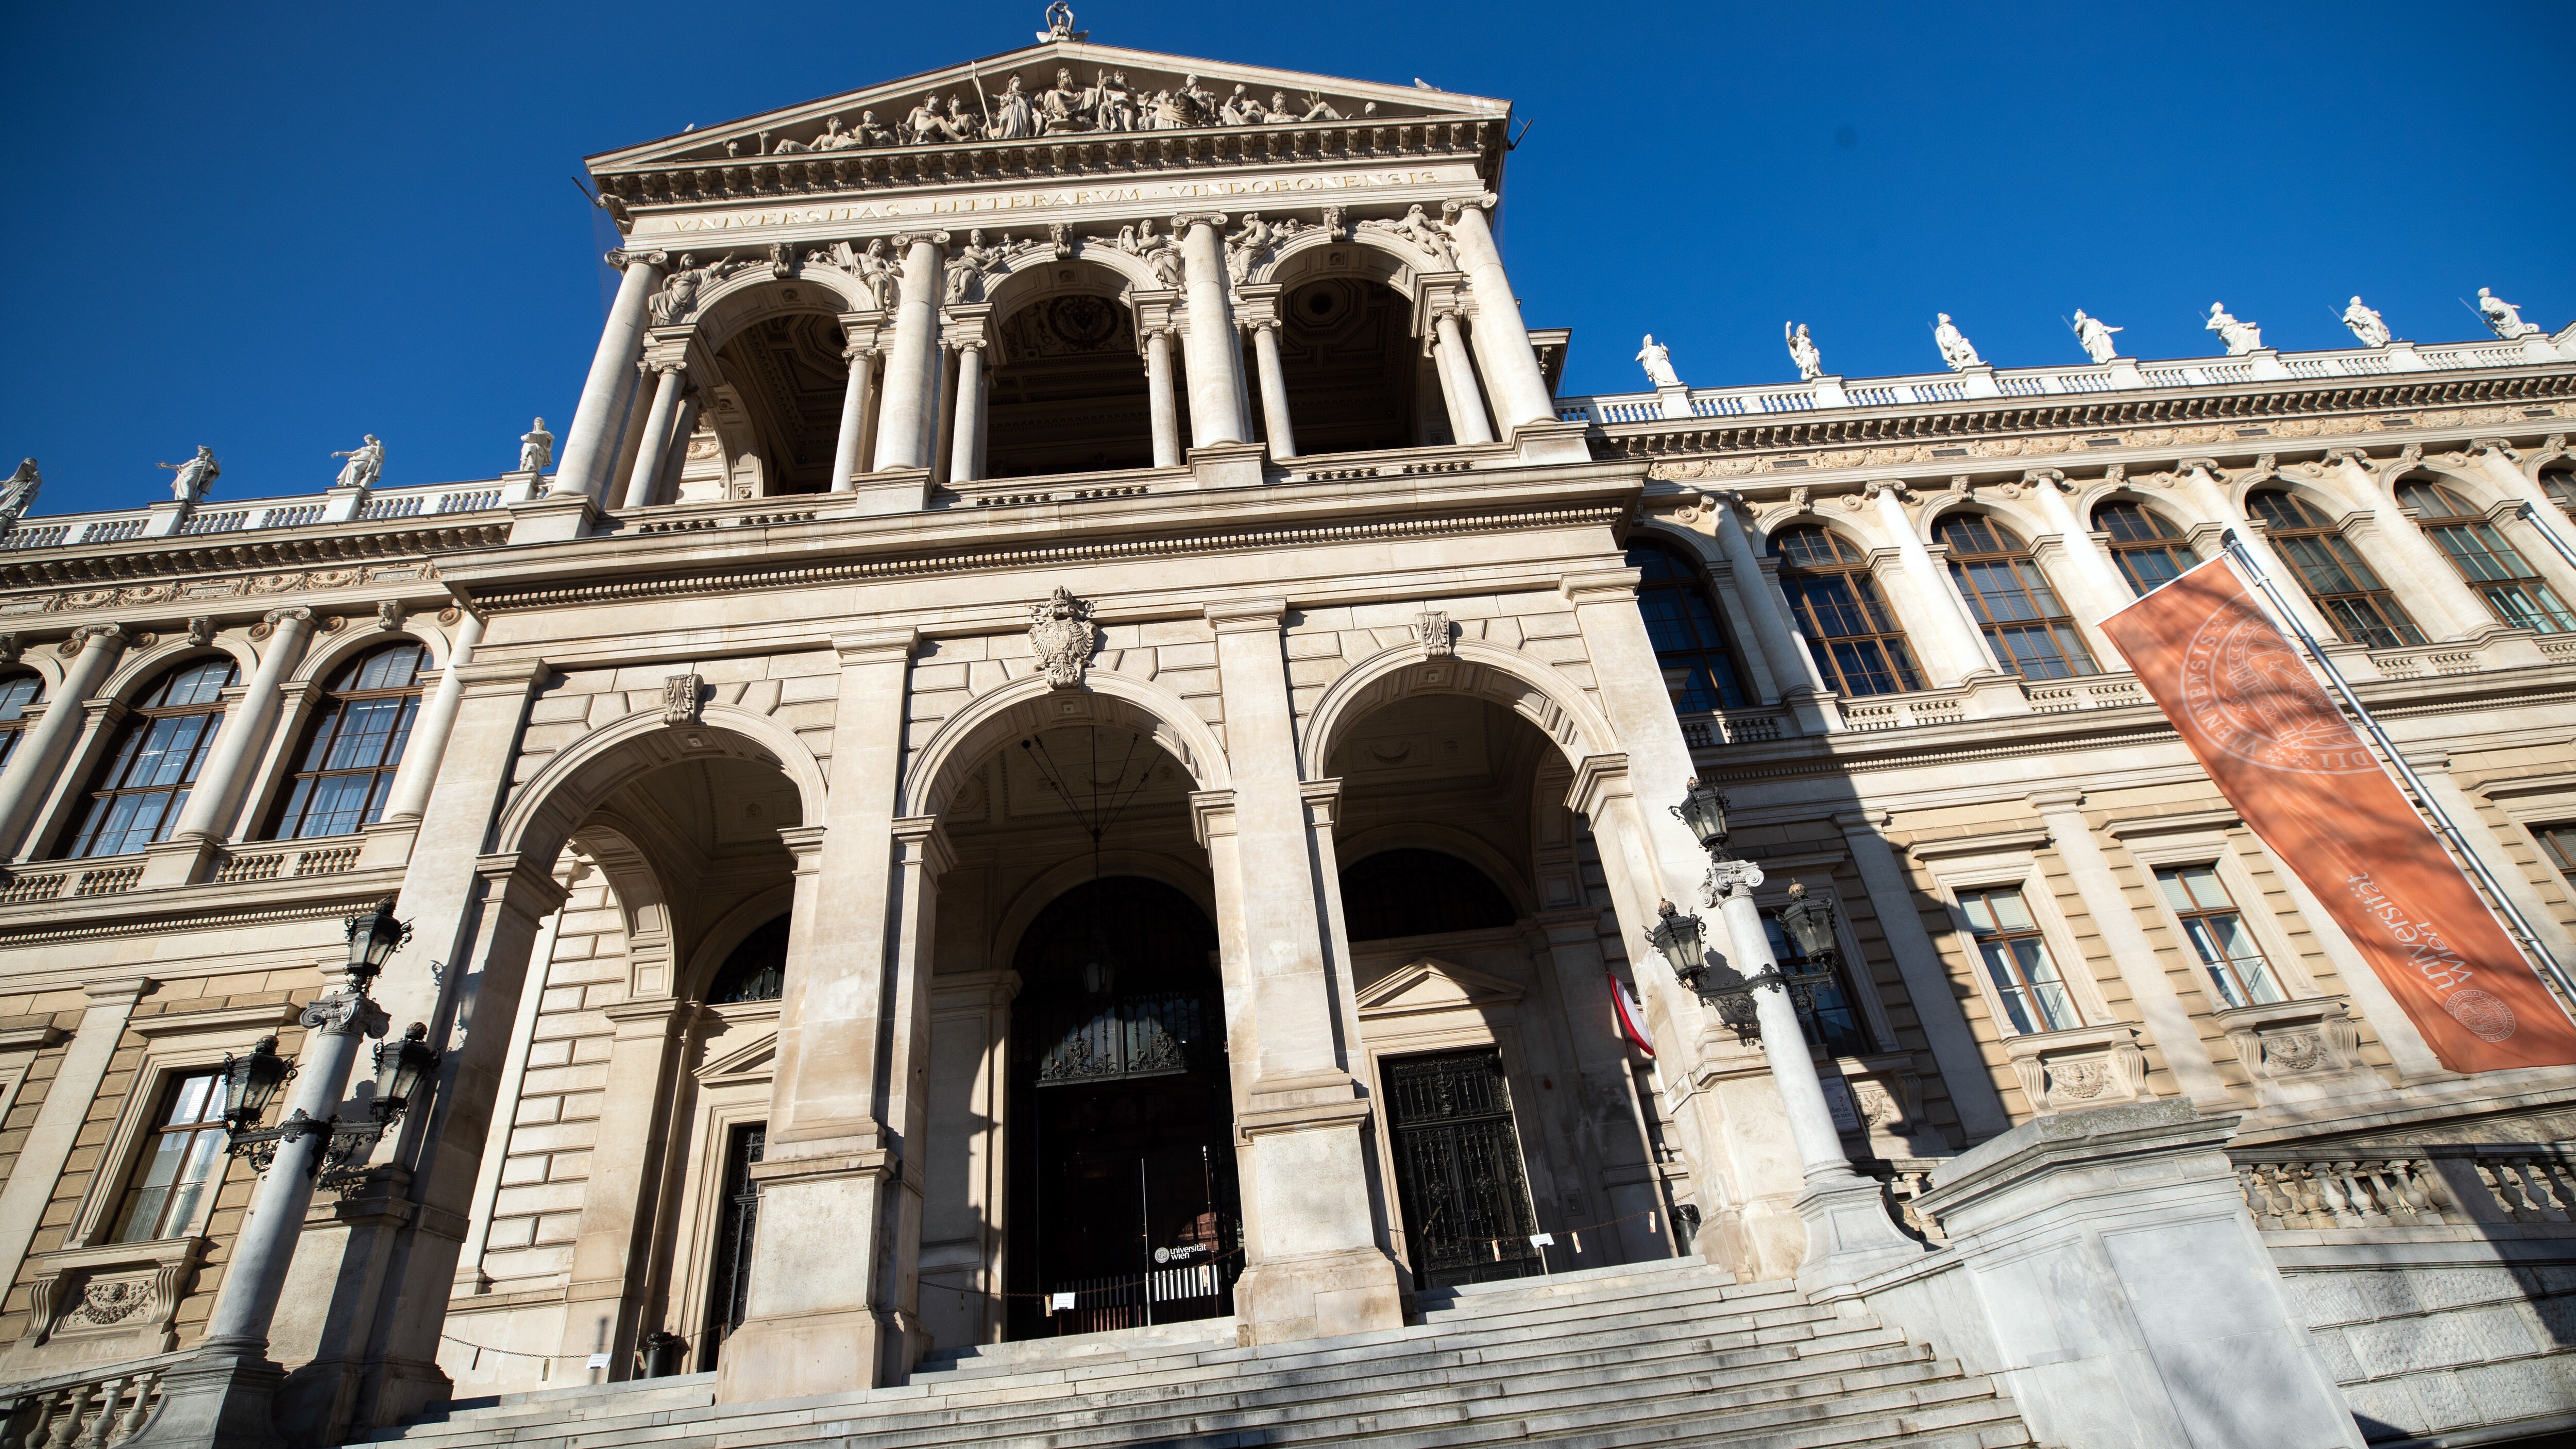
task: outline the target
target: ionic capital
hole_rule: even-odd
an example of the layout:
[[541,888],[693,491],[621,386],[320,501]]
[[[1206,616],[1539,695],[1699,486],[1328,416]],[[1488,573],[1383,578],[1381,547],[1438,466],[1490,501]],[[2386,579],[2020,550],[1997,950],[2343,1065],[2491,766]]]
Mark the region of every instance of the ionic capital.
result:
[[621,272],[631,265],[641,264],[657,268],[667,265],[668,257],[666,252],[659,250],[632,250],[618,247],[603,254],[603,260]]
[[289,623],[311,624],[314,612],[309,608],[299,606],[278,609],[267,612],[264,616],[264,622],[273,628]]
[[1220,212],[1179,213],[1170,218],[1170,225],[1176,233],[1185,232],[1194,226],[1203,225],[1221,229],[1228,225],[1230,219],[1227,214]]

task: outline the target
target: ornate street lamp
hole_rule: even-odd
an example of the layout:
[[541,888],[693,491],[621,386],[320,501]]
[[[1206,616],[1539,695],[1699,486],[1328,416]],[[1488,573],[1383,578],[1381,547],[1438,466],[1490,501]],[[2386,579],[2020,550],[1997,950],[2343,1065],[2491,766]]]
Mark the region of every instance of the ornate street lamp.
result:
[[1834,907],[1824,897],[1808,895],[1802,883],[1793,882],[1788,890],[1789,902],[1774,914],[1783,930],[1802,958],[1809,961],[1829,964],[1837,958],[1838,944],[1834,929]]
[[370,982],[381,973],[389,957],[410,939],[412,926],[395,918],[395,899],[387,896],[366,916],[352,917],[348,923],[349,961],[346,969],[352,988],[362,995],[366,994]]
[[1682,983],[1696,991],[1705,969],[1703,924],[1698,915],[1681,915],[1670,899],[1659,901],[1659,922],[1649,934],[1649,942],[1666,960]]
[[224,1093],[224,1116],[229,1136],[236,1138],[255,1129],[281,1086],[295,1073],[293,1063],[277,1054],[278,1037],[272,1035],[261,1038],[247,1056],[226,1055],[221,1065],[220,1075]]
[[390,1046],[380,1043],[374,1049],[378,1069],[376,1097],[370,1109],[380,1125],[389,1125],[399,1117],[421,1085],[441,1063],[443,1055],[426,1043],[427,1026],[417,1021],[409,1026],[401,1042]]
[[1729,833],[1725,813],[1728,802],[1723,794],[1695,778],[1689,779],[1684,803],[1671,808],[1671,813],[1684,822],[1705,851],[1714,859],[1722,855]]

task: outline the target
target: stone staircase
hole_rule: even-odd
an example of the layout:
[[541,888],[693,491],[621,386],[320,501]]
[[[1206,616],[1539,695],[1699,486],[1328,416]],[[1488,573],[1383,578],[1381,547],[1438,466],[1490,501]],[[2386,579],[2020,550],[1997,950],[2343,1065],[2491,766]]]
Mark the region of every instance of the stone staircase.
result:
[[1568,1449],[1647,1445],[1976,1449],[2033,1442],[1998,1387],[1870,1320],[1809,1306],[1790,1283],[1739,1284],[1688,1258],[1424,1294],[1424,1322],[1398,1330],[1254,1348],[1237,1347],[1232,1319],[939,1352],[900,1386],[760,1404],[714,1405],[712,1374],[541,1392],[463,1404],[375,1437],[418,1447],[511,1444],[514,1449],[605,1449],[626,1445],[703,1449],[832,1444],[834,1449],[875,1449],[972,1443],[1043,1449],[1242,1449],[1362,1443],[1373,1449],[1459,1449],[1502,1444]]

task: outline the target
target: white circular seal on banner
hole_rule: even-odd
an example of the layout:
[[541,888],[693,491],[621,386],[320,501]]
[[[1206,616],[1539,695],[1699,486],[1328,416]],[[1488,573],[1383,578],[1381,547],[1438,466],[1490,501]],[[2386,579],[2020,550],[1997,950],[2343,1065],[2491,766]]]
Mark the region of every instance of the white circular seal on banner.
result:
[[2515,1015],[2507,1003],[2482,990],[2466,989],[2448,995],[2442,1002],[2443,1008],[2473,1034],[2490,1043],[2502,1042],[2514,1035],[2517,1025]]
[[2213,610],[2186,646],[2179,679],[2181,700],[2190,723],[2221,751],[2266,768],[2306,774],[2358,774],[2380,769],[2364,742],[2321,696],[2321,691],[2294,650],[2265,617],[2236,598]]

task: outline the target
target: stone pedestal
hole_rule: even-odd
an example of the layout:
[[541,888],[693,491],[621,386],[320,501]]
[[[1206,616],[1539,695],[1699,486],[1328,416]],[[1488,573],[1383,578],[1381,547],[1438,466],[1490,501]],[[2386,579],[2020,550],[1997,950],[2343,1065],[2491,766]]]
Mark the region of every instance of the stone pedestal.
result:
[[1266,447],[1257,443],[1226,443],[1204,445],[1188,449],[1185,456],[1193,476],[1193,487],[1207,489],[1257,486],[1262,482]]
[[161,1381],[162,1403],[142,1432],[124,1442],[128,1449],[286,1449],[272,1421],[272,1402],[285,1371],[266,1358],[259,1345],[210,1341],[194,1355],[165,1371]]
[[525,502],[508,505],[513,518],[510,540],[512,544],[548,543],[569,541],[585,536],[603,515],[587,494],[551,493]]
[[926,467],[894,467],[856,476],[840,494],[855,501],[850,511],[855,517],[916,513],[927,508],[930,491],[930,469]]

